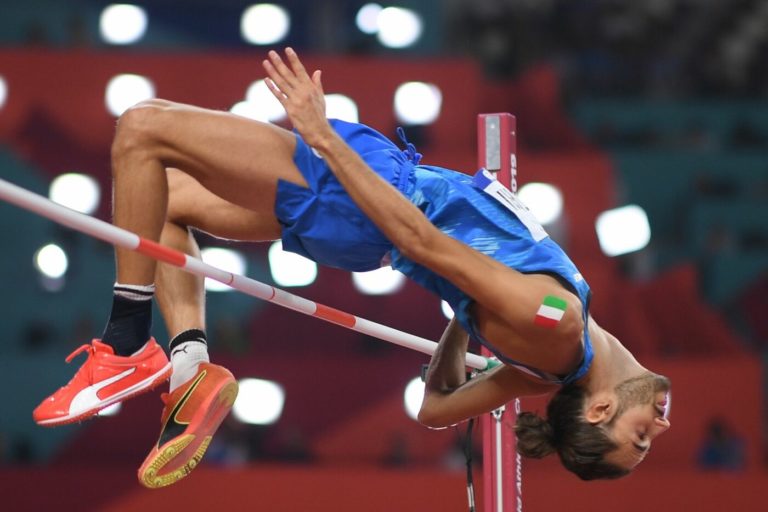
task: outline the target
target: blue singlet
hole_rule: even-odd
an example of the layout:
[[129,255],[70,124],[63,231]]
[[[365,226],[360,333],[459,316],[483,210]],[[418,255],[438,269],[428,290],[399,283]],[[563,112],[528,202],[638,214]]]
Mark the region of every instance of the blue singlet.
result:
[[402,151],[385,137],[367,126],[332,120],[333,127],[373,170],[395,187],[423,212],[440,230],[521,273],[543,273],[553,275],[579,297],[583,307],[584,327],[583,340],[584,352],[581,364],[566,376],[552,375],[506,357],[480,335],[469,313],[472,298],[440,276],[404,257],[360,210],[348,196],[324,161],[298,137],[294,160],[309,185],[308,189],[281,180],[274,210],[282,226],[283,247],[323,264],[352,271],[373,270],[390,259],[392,267],[448,302],[454,310],[457,320],[468,333],[505,363],[550,382],[566,384],[576,381],[587,373],[593,357],[592,346],[587,327],[590,289],[575,266],[559,246],[546,235],[533,236],[529,227],[516,215],[478,185],[471,176],[438,167],[419,165],[420,155],[406,141],[407,151]]

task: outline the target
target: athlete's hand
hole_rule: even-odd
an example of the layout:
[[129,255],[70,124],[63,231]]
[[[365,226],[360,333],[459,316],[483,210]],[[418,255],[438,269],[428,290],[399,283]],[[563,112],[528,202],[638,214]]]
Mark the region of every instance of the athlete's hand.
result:
[[276,51],[270,51],[267,58],[262,62],[268,77],[265,81],[269,89],[283,106],[294,127],[308,145],[315,147],[333,132],[326,118],[325,111],[325,101],[321,78],[321,73],[318,69],[310,77],[293,49],[289,47],[285,51],[287,65]]

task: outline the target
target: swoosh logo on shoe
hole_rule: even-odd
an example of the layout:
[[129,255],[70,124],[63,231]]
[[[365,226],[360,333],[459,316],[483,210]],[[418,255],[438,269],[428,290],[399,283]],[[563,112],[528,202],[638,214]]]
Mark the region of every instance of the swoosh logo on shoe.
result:
[[71,414],[77,413],[91,408],[105,401],[98,396],[98,392],[106,387],[119,381],[131,375],[136,371],[136,367],[132,367],[120,373],[83,389],[76,394],[70,403],[69,412]]
[[162,430],[158,443],[158,448],[168,441],[182,434],[189,423],[180,421],[176,418],[196,389],[207,375],[207,370],[203,370],[196,378],[195,380],[185,392],[176,404],[170,413]]

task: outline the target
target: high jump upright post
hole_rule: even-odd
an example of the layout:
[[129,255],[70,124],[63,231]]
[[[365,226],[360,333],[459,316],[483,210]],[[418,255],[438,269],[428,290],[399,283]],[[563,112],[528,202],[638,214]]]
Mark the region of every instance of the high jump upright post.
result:
[[[515,448],[514,426],[520,409],[519,398],[496,410],[481,417],[481,425],[483,444],[484,512],[522,512],[522,478],[520,457]],[[513,192],[517,192],[516,118],[508,113],[478,114],[477,127],[478,167],[486,169],[495,174],[497,179]],[[493,355],[483,347],[482,354],[488,357]]]

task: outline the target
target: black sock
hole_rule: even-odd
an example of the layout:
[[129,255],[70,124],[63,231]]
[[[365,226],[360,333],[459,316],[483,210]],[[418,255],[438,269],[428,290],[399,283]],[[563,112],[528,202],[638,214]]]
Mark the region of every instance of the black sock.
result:
[[[102,342],[111,346],[117,356],[128,356],[139,350],[149,339],[152,320],[152,292],[139,292],[135,290],[124,290],[125,285],[115,285],[112,309],[109,320],[102,336]],[[142,297],[138,300],[134,299],[137,295]],[[132,296],[132,298],[125,297],[126,294]]]
[[173,356],[174,349],[187,342],[199,342],[207,346],[207,341],[205,332],[198,329],[189,329],[178,334],[169,342],[169,351]]

